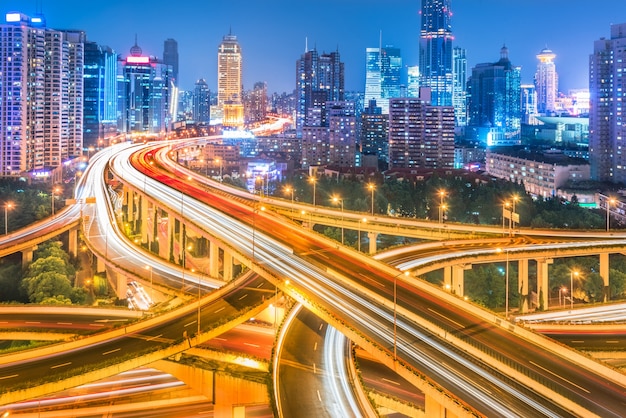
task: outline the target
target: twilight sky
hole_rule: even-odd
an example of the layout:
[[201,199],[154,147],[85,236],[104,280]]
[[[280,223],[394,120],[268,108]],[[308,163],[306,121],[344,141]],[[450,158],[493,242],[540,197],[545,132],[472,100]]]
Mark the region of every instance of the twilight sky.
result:
[[[381,30],[384,44],[401,48],[404,66],[417,65],[420,27],[420,0],[149,0],[2,0],[2,23],[6,12],[17,11],[33,16],[40,10],[46,19],[48,27],[58,29],[78,29],[86,31],[88,40],[109,46],[122,55],[127,55],[137,35],[138,43],[145,55],[162,56],[164,39],[173,38],[179,43],[179,87],[190,91],[197,79],[204,77],[212,91],[217,89],[217,49],[222,37],[230,31],[237,36],[243,52],[244,89],[251,89],[256,81],[267,81],[269,93],[291,92],[295,86],[295,62],[305,50],[306,38],[310,49],[316,47],[320,53],[338,50],[345,65],[346,90],[364,90],[365,70],[365,47],[378,47]],[[610,36],[610,25],[626,22],[626,0],[452,0],[454,45],[467,49],[468,75],[475,64],[497,61],[503,43],[509,48],[509,57],[513,64],[522,66],[522,82],[532,82],[537,62],[535,55],[547,46],[555,53],[560,91],[588,87],[588,58],[595,40]]]

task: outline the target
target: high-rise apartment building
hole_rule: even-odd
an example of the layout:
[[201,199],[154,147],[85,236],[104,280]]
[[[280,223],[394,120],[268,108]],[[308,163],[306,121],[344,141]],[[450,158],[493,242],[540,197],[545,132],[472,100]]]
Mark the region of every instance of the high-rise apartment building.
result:
[[389,118],[388,114],[383,114],[381,109],[375,100],[370,100],[368,105],[361,114],[361,129],[360,133],[361,153],[364,159],[367,156],[376,156],[377,158],[379,167],[385,167],[388,162],[388,124]]
[[218,48],[218,78],[217,82],[218,90],[218,108],[222,115],[222,125],[226,128],[242,128],[244,124],[243,91],[242,74],[242,52],[236,36],[230,33],[224,37]]
[[558,91],[558,77],[554,60],[557,56],[550,49],[545,48],[536,56],[539,61],[536,72],[534,81],[537,95],[537,111],[541,114],[546,115],[554,112]]
[[450,6],[452,0],[422,0],[421,15],[421,29],[419,55],[420,87],[430,87],[432,105],[445,106],[452,106],[453,82],[452,53],[453,49],[452,44],[453,38],[451,26],[451,20],[452,12]]
[[589,115],[589,150],[592,179],[617,183],[626,183],[626,151],[624,144],[626,137],[626,123],[624,123],[626,78],[626,23],[610,25],[610,39],[602,38],[594,42],[594,49],[589,61],[590,110]]
[[367,103],[373,100],[380,101],[382,96],[381,81],[381,69],[380,48],[366,48],[366,67],[365,92],[364,99]]
[[472,74],[469,83],[470,96],[469,103],[469,119],[466,134],[468,139],[480,141],[488,146],[505,145],[516,145],[520,143],[521,123],[521,68],[512,64],[508,56],[508,47],[502,46],[500,53],[500,60],[494,63],[484,63],[476,65],[472,70]]
[[118,81],[118,94],[119,102],[118,106],[121,112],[120,131],[129,134],[148,135],[146,134],[163,135],[168,132],[172,119],[172,94],[171,67],[163,63],[155,57],[142,55],[142,49],[135,43],[127,57],[119,60]]
[[456,47],[453,50],[453,91],[452,102],[455,112],[455,122],[456,126],[462,127],[467,125],[467,65],[466,50],[462,48]]
[[165,65],[169,65],[171,68],[171,80],[175,86],[178,86],[179,61],[178,46],[177,41],[173,39],[169,38],[164,41],[164,47],[162,61]]
[[389,130],[389,168],[399,167],[404,168],[454,168],[454,108],[450,106],[432,106],[428,93],[428,89],[421,88],[421,98],[402,98],[390,99]]
[[117,129],[117,102],[116,98],[117,64],[118,56],[111,48],[87,41],[84,47],[84,124],[83,145],[87,150],[91,147],[98,149],[109,144],[108,138],[116,135]]
[[210,124],[210,91],[208,85],[204,79],[199,79],[195,84],[193,99],[193,120],[199,124]]
[[407,97],[419,97],[420,77],[419,66],[409,66],[407,69]]
[[67,31],[47,29],[43,16],[30,17],[18,12],[6,13],[4,22],[0,27],[0,121],[0,177],[36,176],[46,178],[51,170],[59,166],[67,159],[81,154],[83,145],[83,79],[85,34],[80,31]]
[[322,125],[326,125],[326,102],[335,101],[344,101],[344,65],[341,61],[339,52],[325,53],[319,54],[315,48],[304,53],[296,63],[296,129],[299,137],[302,133],[302,129],[305,125],[314,126],[315,122],[306,122],[313,113],[319,112]]
[[522,119],[522,123],[534,125],[539,123],[536,118],[538,116],[537,109],[537,98],[536,89],[534,84],[523,84],[519,87],[521,88],[522,102],[521,109]]
[[258,123],[264,121],[267,115],[268,98],[267,91],[267,84],[264,82],[256,82],[253,87],[253,90],[248,92],[246,95],[245,105],[246,113],[246,121],[249,123]]

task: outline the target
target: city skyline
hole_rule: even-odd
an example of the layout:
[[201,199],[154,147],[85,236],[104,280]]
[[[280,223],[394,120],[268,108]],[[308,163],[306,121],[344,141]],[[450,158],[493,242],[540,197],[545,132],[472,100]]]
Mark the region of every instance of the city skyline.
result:
[[[18,11],[32,16],[41,11],[49,28],[85,30],[88,40],[109,46],[124,57],[128,54],[136,37],[145,54],[162,57],[164,40],[171,38],[178,42],[180,58],[180,88],[191,91],[197,79],[204,78],[212,91],[217,89],[217,50],[223,36],[230,32],[237,37],[242,48],[244,89],[251,89],[256,81],[267,81],[268,92],[291,92],[295,87],[295,64],[307,45],[309,49],[316,48],[320,53],[338,51],[346,65],[346,91],[365,91],[365,51],[367,47],[377,47],[382,33],[382,44],[400,48],[404,66],[418,65],[421,2],[417,0],[388,0],[381,8],[379,0],[316,1],[314,8],[309,1],[295,3],[281,0],[259,3],[239,0],[214,4],[196,1],[183,2],[172,12],[170,1],[154,0],[149,6],[144,2],[136,1],[131,3],[115,0],[93,3],[88,14],[78,0],[29,0],[18,4],[5,4],[3,12]],[[509,48],[512,64],[522,67],[522,83],[532,82],[538,61],[536,55],[546,47],[555,52],[560,91],[588,87],[588,63],[594,40],[610,35],[610,24],[626,22],[626,15],[616,18],[614,11],[619,10],[620,0],[609,0],[602,8],[590,9],[585,2],[522,0],[502,1],[490,0],[460,1],[451,2],[453,45],[467,50],[468,69],[480,63],[497,61],[502,44]]]

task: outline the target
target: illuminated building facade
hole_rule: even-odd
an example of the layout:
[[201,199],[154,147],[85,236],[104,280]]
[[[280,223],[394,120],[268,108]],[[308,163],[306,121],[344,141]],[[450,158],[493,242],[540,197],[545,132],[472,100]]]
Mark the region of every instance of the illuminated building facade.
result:
[[163,56],[162,60],[164,64],[171,66],[171,79],[174,85],[178,86],[179,59],[178,49],[178,45],[176,40],[169,38],[164,41],[164,45]]
[[462,48],[456,47],[453,50],[453,91],[452,102],[455,112],[455,125],[461,127],[467,125],[467,65],[466,50]]
[[389,129],[389,168],[454,168],[454,108],[450,106],[432,106],[428,94],[424,94],[429,89],[422,89],[422,98],[399,98],[390,100]]
[[32,17],[16,12],[6,13],[4,23],[0,25],[0,98],[2,102],[0,113],[0,177],[18,177],[28,175],[40,178],[48,178],[50,171],[59,166],[66,160],[81,154],[83,143],[83,101],[84,33],[80,31],[63,31],[46,28],[45,21],[41,16]]
[[118,86],[119,109],[121,110],[120,131],[132,135],[166,135],[172,121],[170,100],[171,96],[171,67],[162,63],[156,58],[152,56],[144,56],[140,47],[135,43],[129,56],[119,61]]
[[108,137],[116,135],[117,127],[116,75],[118,55],[108,47],[99,45],[94,42],[85,42],[84,55],[85,53],[84,76],[84,128],[83,143],[84,149],[97,148],[108,145]]
[[430,87],[432,105],[445,106],[452,106],[453,84],[453,74],[452,59],[453,49],[452,44],[453,38],[451,26],[451,0],[422,0],[422,6],[420,11],[421,19],[421,29],[419,55],[420,87]]
[[210,124],[210,91],[208,85],[204,79],[201,79],[197,81],[196,80],[193,97],[193,119],[196,123],[205,124]]
[[388,126],[389,118],[387,114],[383,114],[381,108],[377,106],[376,100],[370,100],[368,105],[361,114],[361,153],[363,157],[372,155],[377,157],[379,167],[386,167],[388,160]]
[[400,97],[402,85],[401,81],[402,61],[401,52],[399,48],[395,48],[391,46],[380,48],[366,48],[366,74],[365,101],[376,100],[376,102],[381,108],[383,114],[388,114],[389,110],[389,98]]
[[470,96],[468,109],[469,113],[468,127],[465,135],[471,140],[476,140],[488,146],[511,145],[516,145],[520,143],[521,124],[521,68],[512,64],[508,57],[508,48],[502,46],[500,53],[500,60],[494,63],[484,63],[476,65],[473,69],[469,84]]
[[558,77],[554,60],[556,56],[550,49],[545,48],[536,56],[539,61],[535,76],[535,85],[537,97],[537,112],[544,115],[550,114],[554,112],[558,91]]
[[[340,55],[338,51],[327,54],[320,54],[314,49],[303,54],[296,64],[296,129],[299,137],[302,133],[304,125],[313,126],[320,124],[324,126],[327,124],[325,107],[327,102],[334,101],[343,101],[345,97],[344,84],[344,65],[340,59]],[[309,122],[311,116],[317,112],[320,116],[320,122]]]
[[589,115],[589,148],[592,179],[600,181],[608,181],[616,183],[626,183],[626,150],[625,146],[626,134],[626,126],[624,122],[625,106],[624,94],[626,89],[626,23],[610,25],[610,39],[602,38],[594,42],[594,49],[589,61],[590,110]]
[[217,71],[218,77],[217,83],[218,89],[218,110],[222,115],[222,125],[226,128],[242,128],[244,124],[243,91],[242,76],[242,51],[235,35],[229,34],[224,37],[218,49],[218,67]]

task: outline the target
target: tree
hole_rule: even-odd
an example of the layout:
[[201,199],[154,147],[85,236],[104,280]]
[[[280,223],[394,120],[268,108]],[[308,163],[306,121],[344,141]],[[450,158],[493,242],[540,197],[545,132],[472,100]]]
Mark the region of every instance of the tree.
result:
[[72,287],[70,282],[64,274],[52,271],[46,271],[33,276],[27,277],[24,279],[24,283],[30,302],[35,303],[44,303],[45,300],[49,298],[54,298],[63,297],[69,300],[72,293]]

